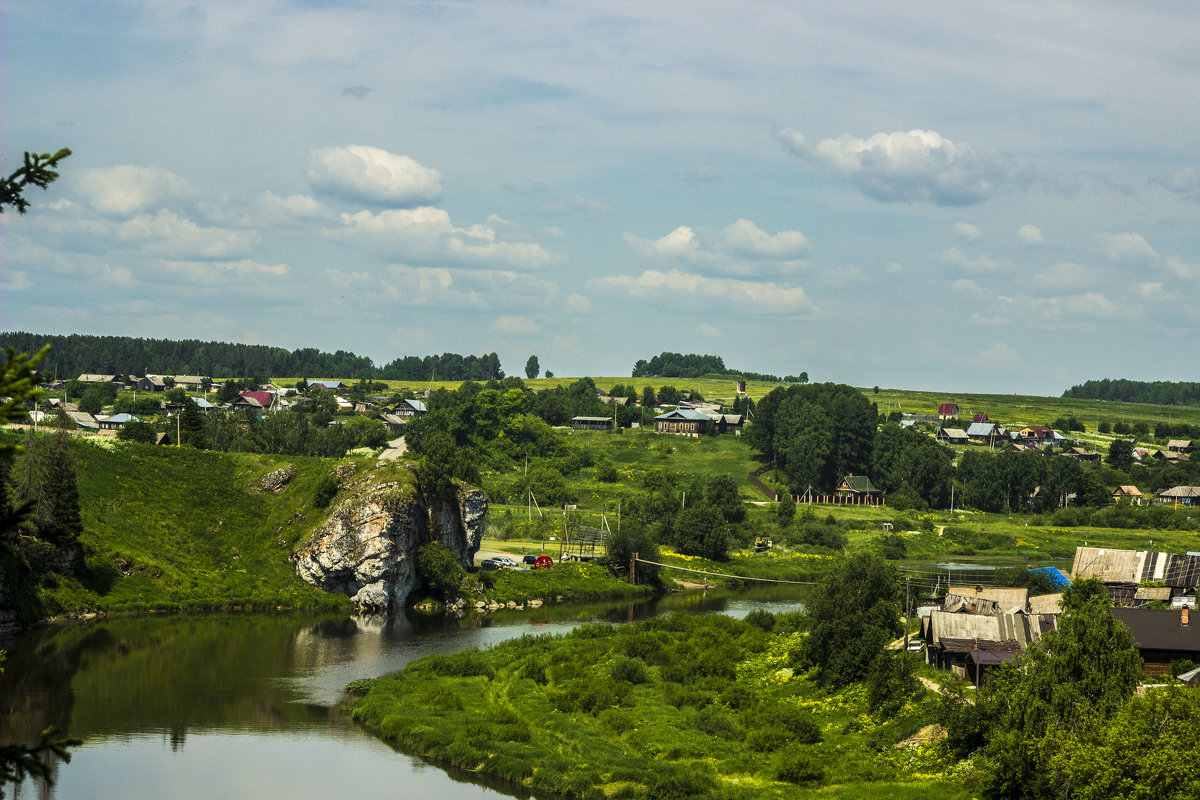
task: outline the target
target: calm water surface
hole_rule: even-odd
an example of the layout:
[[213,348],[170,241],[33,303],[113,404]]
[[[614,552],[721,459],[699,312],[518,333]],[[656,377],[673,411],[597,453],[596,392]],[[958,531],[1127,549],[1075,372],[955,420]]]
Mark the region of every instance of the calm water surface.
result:
[[262,798],[446,798],[450,800],[530,796],[510,787],[441,768],[397,751],[356,727],[342,707],[344,686],[352,680],[396,671],[420,656],[485,646],[528,633],[562,633],[586,621],[626,622],[675,611],[743,616],[755,607],[777,612],[801,607],[802,589],[774,588],[740,592],[675,595],[644,602],[561,606],[452,620],[406,615],[383,617],[320,617],[281,615],[215,615],[111,620],[39,630],[2,644],[10,652],[0,683],[0,741],[32,741],[49,724],[84,741],[67,764],[58,766],[53,789],[27,783],[14,796],[47,800]]

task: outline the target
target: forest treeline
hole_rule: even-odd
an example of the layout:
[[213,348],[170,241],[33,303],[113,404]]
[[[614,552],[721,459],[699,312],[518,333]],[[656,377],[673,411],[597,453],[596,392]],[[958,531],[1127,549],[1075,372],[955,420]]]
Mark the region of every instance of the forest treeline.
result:
[[782,379],[776,375],[735,370],[726,367],[722,357],[705,354],[684,354],[669,352],[664,352],[648,360],[640,359],[634,365],[631,376],[637,378],[681,377],[686,378],[697,378],[709,375],[729,375],[751,380],[770,382],[808,383],[808,377],[806,372],[796,376],[788,376]]
[[1064,392],[1062,396],[1066,398],[1118,401],[1166,405],[1200,405],[1200,383],[1194,382],[1162,381],[1138,381],[1123,379],[1088,380],[1082,384],[1074,386]]
[[376,366],[371,358],[342,350],[330,353],[312,348],[289,349],[278,347],[187,339],[179,340],[74,334],[70,335],[52,335],[23,332],[0,332],[0,347],[12,347],[18,352],[33,353],[50,343],[52,352],[42,366],[43,372],[61,379],[75,378],[82,373],[107,374],[183,374],[216,377],[281,376],[286,377],[397,380],[473,380],[484,381],[503,378],[504,374],[498,355],[494,353],[478,356],[453,353],[425,356],[401,356],[382,366]]

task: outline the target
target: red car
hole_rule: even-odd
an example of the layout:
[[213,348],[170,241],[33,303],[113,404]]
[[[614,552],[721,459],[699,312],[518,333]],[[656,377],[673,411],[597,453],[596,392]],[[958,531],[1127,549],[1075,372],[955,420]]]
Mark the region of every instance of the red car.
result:
[[542,555],[537,557],[532,567],[534,569],[551,567],[554,563],[552,557],[546,555]]

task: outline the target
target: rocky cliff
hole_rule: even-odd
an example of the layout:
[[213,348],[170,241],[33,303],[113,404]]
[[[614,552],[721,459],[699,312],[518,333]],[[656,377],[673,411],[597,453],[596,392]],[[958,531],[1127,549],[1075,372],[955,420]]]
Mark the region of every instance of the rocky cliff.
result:
[[487,506],[486,496],[478,489],[452,487],[429,503],[416,489],[415,477],[405,468],[399,466],[372,471],[343,487],[328,516],[296,554],[296,572],[304,580],[327,591],[348,594],[363,610],[376,611],[402,606],[420,582],[417,566],[417,549],[436,540],[448,546],[465,569],[471,566],[483,535]]

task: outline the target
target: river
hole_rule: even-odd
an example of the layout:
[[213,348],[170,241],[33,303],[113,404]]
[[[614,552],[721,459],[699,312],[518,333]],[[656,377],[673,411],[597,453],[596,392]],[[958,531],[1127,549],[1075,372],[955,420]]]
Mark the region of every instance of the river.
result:
[[546,606],[541,609],[453,619],[406,614],[378,617],[223,614],[111,619],[39,629],[0,645],[9,651],[0,680],[0,742],[31,741],[48,724],[84,741],[72,750],[71,762],[57,766],[53,788],[25,783],[13,797],[65,800],[194,800],[279,797],[297,800],[350,796],[356,799],[426,797],[452,800],[530,795],[474,776],[447,770],[397,751],[356,727],[343,707],[343,687],[352,680],[397,671],[417,657],[489,645],[528,633],[562,633],[586,621],[627,622],[669,612],[745,614],[756,607],[776,612],[801,608],[802,589],[778,587],[743,591],[676,594],[641,602]]

